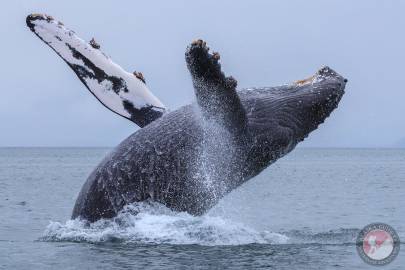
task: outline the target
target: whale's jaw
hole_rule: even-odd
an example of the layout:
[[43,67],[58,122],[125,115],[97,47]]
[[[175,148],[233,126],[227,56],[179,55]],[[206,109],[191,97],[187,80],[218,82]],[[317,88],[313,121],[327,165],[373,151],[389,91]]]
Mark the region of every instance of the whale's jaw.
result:
[[308,79],[295,82],[291,84],[274,87],[247,89],[249,90],[238,92],[244,102],[248,117],[248,129],[253,138],[247,159],[245,171],[248,176],[245,181],[257,174],[281,157],[293,150],[298,143],[302,141],[313,131],[317,129],[319,125],[323,123],[337,107],[343,95],[347,80],[337,73],[328,67],[323,67],[314,75]]

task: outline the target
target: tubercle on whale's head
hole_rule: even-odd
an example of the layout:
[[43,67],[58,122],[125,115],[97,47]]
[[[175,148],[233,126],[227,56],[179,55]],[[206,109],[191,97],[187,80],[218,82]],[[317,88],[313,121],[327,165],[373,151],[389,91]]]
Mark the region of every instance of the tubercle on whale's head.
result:
[[251,125],[259,135],[264,143],[270,145],[273,151],[283,154],[287,153],[293,149],[297,143],[303,140],[325,120],[337,106],[343,95],[347,80],[329,67],[325,66],[320,69],[311,77],[283,86],[272,88],[261,89],[249,118]]

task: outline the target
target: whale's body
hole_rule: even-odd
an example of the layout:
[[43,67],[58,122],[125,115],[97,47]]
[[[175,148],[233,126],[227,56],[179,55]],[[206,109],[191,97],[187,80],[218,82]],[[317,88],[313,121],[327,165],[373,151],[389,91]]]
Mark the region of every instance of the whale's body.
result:
[[[191,104],[180,108],[159,118],[147,126],[137,131],[126,139],[107,156],[90,175],[80,193],[73,211],[72,218],[80,217],[93,221],[102,217],[106,218],[115,216],[126,204],[150,199],[159,202],[176,211],[185,211],[195,215],[202,214],[212,207],[227,193],[259,173],[271,163],[294,148],[295,142],[291,146],[286,133],[285,142],[277,141],[267,146],[261,145],[260,138],[250,139],[250,145],[246,146],[232,140],[226,130],[214,124],[204,123],[196,104]],[[254,110],[257,96],[260,95],[260,90],[244,90],[239,93],[243,106],[249,110]],[[285,150],[279,151],[280,144],[285,144]],[[250,130],[256,135],[255,131],[253,125]],[[215,138],[206,139],[211,136],[219,136]]]
[[[278,126],[279,119],[275,116],[272,121],[271,117],[273,108],[277,108],[280,116],[282,108],[277,107],[287,99],[279,93],[303,92],[312,86],[287,86],[242,90],[238,93],[244,108],[251,113],[248,117],[248,134],[242,142],[232,138],[226,130],[214,123],[204,122],[196,104],[187,105],[165,115],[128,137],[107,156],[90,175],[80,193],[73,211],[72,218],[81,217],[91,221],[115,216],[125,205],[135,202],[149,200],[157,201],[176,211],[185,211],[194,215],[201,215],[211,208],[226,194],[258,174],[276,160],[289,152],[306,137],[306,133],[298,134],[287,126]],[[274,120],[274,129],[264,128]],[[332,99],[334,107],[340,98],[339,96]],[[260,114],[265,115],[266,122],[262,124]],[[316,122],[310,129],[315,129],[320,122]],[[288,115],[285,115],[284,121],[288,121]]]
[[109,109],[143,127],[127,138],[104,159],[91,174],[82,188],[74,207],[72,218],[83,218],[91,221],[114,217],[124,206],[134,202],[150,200],[161,203],[176,211],[185,211],[194,215],[201,215],[211,208],[225,195],[253,177],[279,158],[288,153],[322,123],[337,106],[343,94],[347,80],[328,67],[322,68],[311,78],[282,86],[236,90],[236,80],[225,76],[221,70],[218,53],[211,54],[204,41],[198,40],[190,45],[186,52],[186,62],[192,78],[197,102],[169,112],[157,98],[147,89],[144,78],[137,73],[133,77],[99,51],[99,45],[92,40],[90,46],[50,16],[40,15],[29,15],[26,22],[31,30],[61,56],[95,97]]

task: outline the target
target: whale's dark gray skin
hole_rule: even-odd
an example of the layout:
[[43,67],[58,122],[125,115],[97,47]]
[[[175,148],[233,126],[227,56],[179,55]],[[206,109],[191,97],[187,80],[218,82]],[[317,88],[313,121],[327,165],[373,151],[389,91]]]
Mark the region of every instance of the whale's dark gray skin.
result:
[[185,55],[187,66],[190,71],[197,102],[168,113],[160,101],[146,88],[145,81],[138,73],[129,74],[98,49],[101,47],[92,40],[89,45],[60,22],[47,15],[33,14],[27,17],[27,25],[37,36],[54,50],[73,70],[89,91],[107,108],[143,127],[122,142],[105,158],[91,174],[82,188],[73,210],[72,218],[81,218],[93,222],[100,219],[113,217],[128,204],[147,200],[159,202],[176,211],[185,211],[194,215],[201,215],[215,205],[223,196],[258,174],[276,160],[289,152],[323,122],[337,106],[344,92],[346,80],[327,66],[323,68],[310,78],[287,85],[275,87],[242,89],[236,91],[237,81],[231,77],[226,77],[221,70],[218,53],[211,53],[203,40],[197,40],[188,47]]
[[90,221],[114,217],[124,206],[133,202],[148,200],[157,201],[176,211],[185,211],[194,215],[201,215],[217,203],[223,196],[259,173],[269,165],[290,151],[323,121],[336,107],[344,92],[346,80],[328,67],[321,68],[311,79],[288,85],[276,87],[235,90],[236,82],[233,78],[227,77],[221,72],[217,54],[210,54],[204,42],[196,41],[186,51],[186,60],[192,76],[198,104],[187,105],[165,115],[139,130],[126,139],[108,156],[99,165],[91,174],[80,193],[73,211],[72,218],[80,217]]

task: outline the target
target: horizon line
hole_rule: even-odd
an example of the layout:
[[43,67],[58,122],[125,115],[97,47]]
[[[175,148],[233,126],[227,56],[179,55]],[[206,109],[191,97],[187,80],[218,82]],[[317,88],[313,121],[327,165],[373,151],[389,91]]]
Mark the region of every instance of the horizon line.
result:
[[[405,149],[405,146],[298,146],[295,148],[308,149]],[[114,148],[117,146],[63,146],[12,146],[1,146],[0,144],[0,148],[4,148],[2,149],[9,148]]]

